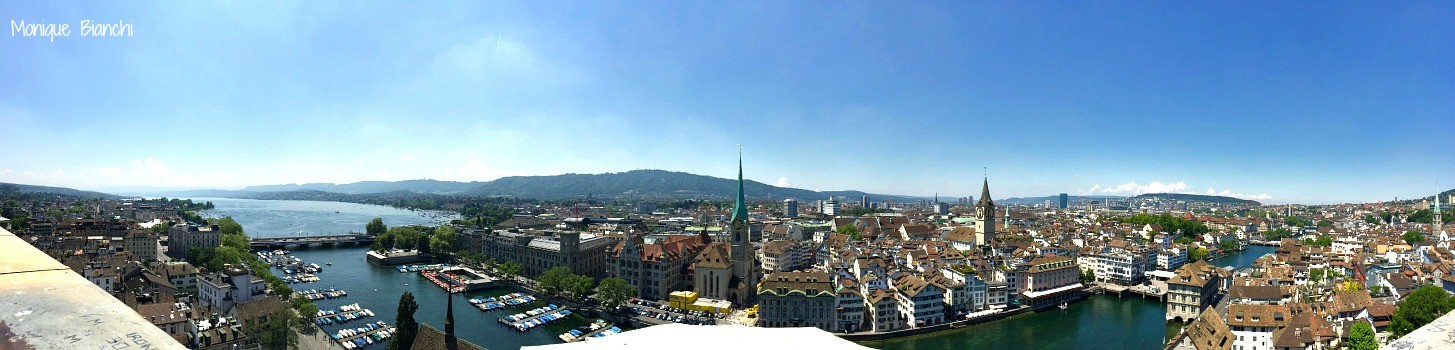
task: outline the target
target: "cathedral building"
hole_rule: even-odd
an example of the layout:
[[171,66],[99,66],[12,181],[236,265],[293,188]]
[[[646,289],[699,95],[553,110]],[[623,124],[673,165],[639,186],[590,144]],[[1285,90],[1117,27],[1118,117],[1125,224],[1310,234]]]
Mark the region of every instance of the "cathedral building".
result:
[[694,275],[694,288],[700,297],[731,301],[740,307],[745,307],[753,303],[761,273],[752,242],[745,197],[741,155],[740,153],[737,200],[729,226],[729,242],[712,242],[698,255],[693,265]]

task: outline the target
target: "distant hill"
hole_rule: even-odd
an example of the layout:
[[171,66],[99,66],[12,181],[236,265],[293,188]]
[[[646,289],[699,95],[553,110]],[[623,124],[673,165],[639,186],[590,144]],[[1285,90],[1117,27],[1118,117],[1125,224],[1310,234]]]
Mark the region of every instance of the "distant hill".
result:
[[402,191],[430,194],[459,194],[481,186],[483,182],[464,182],[429,180],[406,180],[402,181],[368,181],[345,184],[333,184],[319,183],[252,186],[244,188],[243,191],[260,192],[310,191],[318,191],[351,194],[380,193]]
[[31,185],[8,183],[0,183],[0,196],[8,194],[35,195],[52,195],[76,198],[93,198],[114,199],[123,198],[120,196],[99,192],[78,190],[69,188]]
[[[1009,204],[1013,205],[1020,204],[1041,204],[1048,200],[1058,204],[1060,195],[1053,196],[1033,197],[1016,197],[1000,199],[996,199],[997,204]],[[1108,199],[1122,199],[1127,197],[1121,196],[1099,195],[1088,196],[1072,195],[1068,195],[1068,202],[1073,204],[1083,202],[1090,200],[1098,201]]]
[[[345,184],[294,184],[251,186],[239,191],[209,190],[178,191],[159,193],[153,195],[238,198],[327,197],[324,193],[289,195],[286,192],[318,192],[348,194],[372,194],[398,192],[446,195],[494,196],[549,199],[591,196],[602,198],[631,198],[635,197],[665,199],[682,198],[702,199],[706,198],[729,199],[736,195],[736,180],[664,170],[634,170],[625,172],[596,174],[569,174],[546,176],[512,176],[486,182],[464,182],[433,180],[369,181]],[[744,186],[746,196],[756,199],[775,199],[796,198],[802,200],[816,200],[838,195],[852,201],[867,196],[872,201],[917,201],[925,197],[877,194],[851,190],[839,191],[818,191],[774,186],[748,179]]]
[[1178,200],[1189,202],[1200,202],[1222,204],[1261,206],[1263,204],[1257,201],[1221,196],[1172,193],[1148,193],[1132,197],[1132,201],[1155,198]]

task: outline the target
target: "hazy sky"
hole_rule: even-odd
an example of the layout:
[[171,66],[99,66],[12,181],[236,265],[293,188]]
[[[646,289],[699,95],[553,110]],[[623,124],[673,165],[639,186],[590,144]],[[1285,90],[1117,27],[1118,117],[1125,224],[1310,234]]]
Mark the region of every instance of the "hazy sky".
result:
[[[698,2],[539,1],[522,3],[360,2],[206,3],[5,2],[0,7],[9,34],[0,38],[0,181],[100,189],[122,186],[225,187],[278,183],[416,179],[491,180],[502,176],[613,172],[657,168],[724,177],[735,176],[736,144],[743,144],[747,178],[815,190],[856,189],[879,193],[952,196],[979,195],[982,168],[988,168],[994,197],[1070,194],[1134,194],[1147,191],[1223,193],[1275,203],[1318,203],[1408,198],[1455,186],[1455,2],[1222,2],[1191,4],[1183,2]],[[130,37],[81,37],[82,20],[130,24]],[[15,30],[20,22],[71,25],[71,36],[49,39]]]

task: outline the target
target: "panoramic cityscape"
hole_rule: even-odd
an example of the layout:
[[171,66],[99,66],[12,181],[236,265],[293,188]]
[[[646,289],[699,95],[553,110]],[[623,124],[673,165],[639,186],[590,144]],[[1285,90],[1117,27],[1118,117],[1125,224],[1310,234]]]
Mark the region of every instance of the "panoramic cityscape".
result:
[[428,3],[324,2],[0,3],[11,30],[0,45],[0,194],[0,350],[19,349],[906,349],[1451,349],[1455,347],[1455,56],[1455,4],[1444,2],[1303,4],[1290,3],[676,2],[478,2]]

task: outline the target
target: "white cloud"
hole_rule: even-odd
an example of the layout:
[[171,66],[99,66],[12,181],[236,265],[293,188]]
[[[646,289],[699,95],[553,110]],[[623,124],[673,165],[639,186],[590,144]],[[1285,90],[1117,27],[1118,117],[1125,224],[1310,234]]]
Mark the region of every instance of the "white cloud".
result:
[[1266,193],[1254,194],[1245,194],[1225,189],[1220,191],[1210,187],[1205,191],[1201,193],[1191,190],[1191,186],[1181,181],[1166,183],[1158,181],[1153,181],[1144,185],[1136,182],[1130,182],[1115,186],[1103,187],[1099,184],[1095,184],[1088,189],[1077,189],[1078,194],[1087,195],[1110,195],[1133,196],[1148,193],[1172,193],[1212,195],[1254,200],[1268,200],[1274,198]]
[[169,170],[163,165],[162,161],[151,157],[143,158],[133,158],[131,166],[130,173],[133,177],[151,179],[165,179],[169,177]]
[[56,170],[47,174],[49,177],[56,178],[65,178],[66,176],[66,172],[62,169],[56,169]]
[[789,187],[790,185],[787,177],[781,177],[772,185],[779,187]]
[[0,169],[0,175],[8,175],[14,172],[10,169]]

